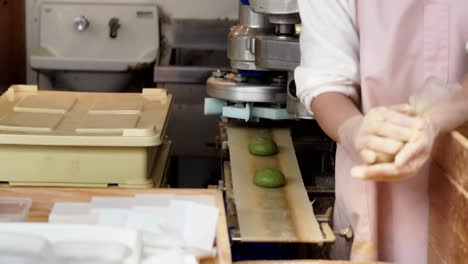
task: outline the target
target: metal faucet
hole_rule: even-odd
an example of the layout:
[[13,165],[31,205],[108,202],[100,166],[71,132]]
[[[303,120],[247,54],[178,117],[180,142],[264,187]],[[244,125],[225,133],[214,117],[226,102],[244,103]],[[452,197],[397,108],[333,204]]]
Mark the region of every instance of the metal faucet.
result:
[[119,30],[121,26],[119,18],[114,18],[116,17],[112,18],[111,18],[109,22],[110,34],[110,38],[115,39],[117,36],[118,30]]
[[82,15],[80,15],[74,19],[74,26],[75,30],[79,32],[83,32],[85,30],[89,27],[90,23],[87,17]]

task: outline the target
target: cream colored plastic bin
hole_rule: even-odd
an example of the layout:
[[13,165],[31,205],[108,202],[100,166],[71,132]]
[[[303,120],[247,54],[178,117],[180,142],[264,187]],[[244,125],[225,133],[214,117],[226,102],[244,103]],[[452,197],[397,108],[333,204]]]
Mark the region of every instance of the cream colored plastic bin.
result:
[[78,186],[101,187],[112,185],[123,187],[149,187],[153,185],[151,174],[158,152],[158,147],[163,143],[167,119],[173,97],[161,89],[144,89],[142,94],[120,93],[86,93],[38,91],[36,86],[12,86],[0,99],[0,181],[12,185],[53,186]]

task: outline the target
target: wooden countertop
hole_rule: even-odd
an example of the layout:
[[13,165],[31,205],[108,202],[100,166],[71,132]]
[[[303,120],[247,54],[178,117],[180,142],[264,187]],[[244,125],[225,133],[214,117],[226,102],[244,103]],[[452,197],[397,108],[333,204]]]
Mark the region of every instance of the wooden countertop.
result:
[[367,262],[366,263],[360,262],[340,261],[336,261],[316,260],[292,260],[288,261],[251,261],[235,262],[235,264],[375,264],[379,263],[384,264],[381,262],[371,262],[373,263]]

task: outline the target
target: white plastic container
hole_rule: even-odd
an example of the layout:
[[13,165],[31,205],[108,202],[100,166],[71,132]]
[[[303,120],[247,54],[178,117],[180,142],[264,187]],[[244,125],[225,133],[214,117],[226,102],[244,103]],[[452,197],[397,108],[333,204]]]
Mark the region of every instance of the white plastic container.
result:
[[9,230],[0,232],[0,263],[12,263],[35,264],[47,264],[51,262],[52,258],[51,245],[46,237],[39,235],[19,233],[15,233],[15,230]]
[[7,197],[0,197],[0,222],[21,222],[26,220],[28,216],[32,203],[32,200],[29,198]]
[[0,99],[0,181],[13,185],[106,187],[110,185],[122,187],[151,187],[153,183],[151,175],[158,148],[163,143],[168,114],[173,98],[161,89],[144,89],[142,94],[91,93],[38,91],[37,86],[12,86]]
[[[16,252],[24,252],[28,257],[26,261],[33,259],[39,260],[48,259],[56,259],[62,264],[88,264],[92,263],[117,264],[138,264],[141,260],[142,243],[141,238],[137,231],[126,229],[97,226],[79,225],[40,224],[30,223],[23,223],[13,224],[7,223],[5,224],[0,224],[0,236],[7,233],[6,238],[14,238],[11,243],[7,240],[0,244],[0,255],[2,250],[8,254],[16,258]],[[42,263],[40,262],[24,262],[27,263]]]
[[66,264],[124,264],[126,259],[128,259],[132,252],[130,248],[124,244],[113,242],[101,242],[79,241],[62,241],[56,243],[53,245],[54,253],[54,257],[57,263]]
[[91,213],[91,206],[87,203],[55,203],[53,208],[49,215],[49,223],[62,224],[72,223],[77,224],[86,224],[93,225],[97,223],[98,219],[96,215]]

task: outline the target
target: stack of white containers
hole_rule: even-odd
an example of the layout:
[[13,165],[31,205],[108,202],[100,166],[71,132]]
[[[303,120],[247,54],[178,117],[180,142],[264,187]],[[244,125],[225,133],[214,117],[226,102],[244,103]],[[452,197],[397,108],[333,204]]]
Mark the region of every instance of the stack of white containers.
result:
[[[198,258],[217,255],[214,246],[219,210],[215,205],[215,200],[213,196],[200,196],[160,194],[155,195],[137,195],[133,197],[94,197],[90,203],[56,203],[49,217],[49,223],[68,224],[93,224],[131,229],[136,230],[142,235],[144,263],[163,263],[161,259],[176,258],[171,262],[165,263],[192,263]],[[182,257],[189,262],[181,262],[175,260]]]
[[155,264],[162,263],[185,264],[196,264],[199,259],[216,256],[215,240],[219,213],[214,196],[154,194],[156,195],[137,195],[133,197],[95,197],[88,203],[56,203],[49,216],[49,224],[0,224],[0,232],[2,239],[0,243],[0,263],[12,263],[14,259],[31,260],[22,263],[69,263],[80,264],[84,263],[129,264]]
[[19,264],[94,264],[102,263],[107,264],[133,264],[140,263],[141,255],[139,249],[141,246],[141,240],[137,231],[106,227],[79,225],[58,225],[23,223],[13,223],[9,224],[0,224],[0,263]]

